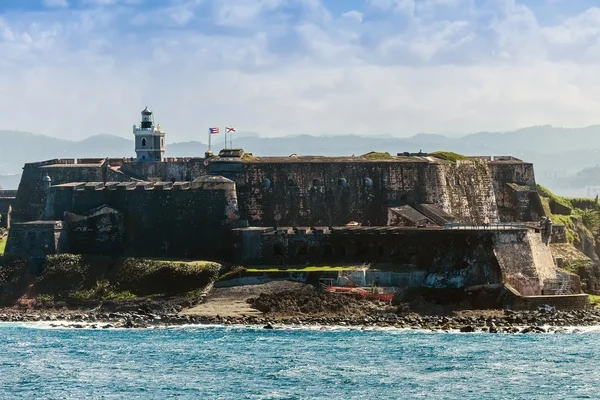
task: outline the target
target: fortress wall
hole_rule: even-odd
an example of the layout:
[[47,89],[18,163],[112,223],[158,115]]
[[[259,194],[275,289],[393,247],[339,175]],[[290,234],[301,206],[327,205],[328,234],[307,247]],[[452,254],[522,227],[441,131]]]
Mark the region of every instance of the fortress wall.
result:
[[436,203],[441,205],[443,210],[457,217],[461,222],[482,224],[487,218],[490,223],[498,222],[498,213],[495,194],[491,180],[488,162],[481,160],[470,161],[466,162],[458,160],[456,164],[444,164],[438,166],[438,179],[442,183],[436,187],[440,190],[432,197],[430,203]]
[[164,181],[190,181],[202,176],[208,175],[208,167],[204,165],[204,159],[198,158],[193,158],[189,159],[182,159],[177,161],[161,162],[127,162],[122,164],[121,169],[124,173],[140,179],[158,178]]
[[498,260],[505,282],[512,286],[523,296],[541,295],[546,280],[557,278],[557,270],[554,264],[550,248],[542,243],[540,234],[529,230],[517,231],[498,232],[495,237],[494,251]]
[[[423,162],[382,162],[309,162],[287,163],[245,162],[243,172],[234,177],[237,185],[242,217],[250,220],[252,224],[263,226],[290,225],[300,226],[331,225],[344,225],[351,221],[356,221],[366,225],[387,225],[387,208],[407,204],[413,206],[417,203],[437,204],[462,221],[483,223],[486,217],[493,223],[498,219],[494,190],[491,183],[489,171],[485,162],[446,164]],[[347,183],[347,187],[340,184],[342,177]],[[271,187],[265,188],[265,182],[268,178]]]
[[[502,161],[489,163],[489,167],[498,208],[500,213],[500,218],[502,222],[509,222],[517,220],[528,220],[535,221],[545,214],[536,191],[537,190],[533,164],[518,162]],[[522,187],[520,192],[509,186],[509,184],[515,184]],[[527,188],[531,191],[529,193],[521,192]]]
[[[43,178],[48,174],[52,180],[53,186],[71,182],[101,182],[106,181],[119,182],[130,181],[132,177],[143,180],[153,176],[165,181],[176,181],[191,180],[208,174],[207,168],[203,163],[203,159],[195,159],[172,161],[167,163],[153,162],[140,163],[136,162],[120,162],[122,172],[103,167],[101,160],[95,159],[76,160],[70,159],[62,160],[58,159],[35,163],[31,163],[24,166],[13,214],[18,220],[29,221],[37,219],[42,213],[45,197],[43,186]],[[101,161],[95,164],[83,164],[79,161]]]
[[[48,210],[48,219],[63,220],[65,211],[82,216],[94,209],[105,205],[114,209],[123,216],[112,220],[122,223],[123,233],[115,233],[110,237],[119,238],[120,243],[115,239],[113,256],[122,255],[130,256],[221,259],[226,255],[225,250],[228,246],[227,237],[229,229],[226,224],[227,194],[225,190],[210,190],[206,189],[194,190],[169,190],[144,189],[143,185],[131,190],[124,188],[92,190],[88,189],[78,190],[68,187],[52,188],[51,200],[52,210]],[[96,226],[93,217],[85,230],[113,229],[111,227]],[[77,249],[82,252],[93,253],[106,247],[92,246],[88,249]],[[106,224],[106,219],[98,218],[97,222]],[[77,231],[72,231],[69,235],[77,235]],[[79,243],[86,242],[80,239]]]
[[306,231],[300,230],[263,228],[262,232],[256,228],[235,230],[237,263],[241,265],[375,265],[392,265],[397,272],[419,271],[424,274],[423,287],[438,288],[456,288],[501,283],[508,283],[522,295],[541,295],[546,281],[556,279],[559,271],[555,266],[549,247],[542,243],[539,233],[525,229],[505,230],[480,229],[476,230],[411,229],[393,228],[382,229],[374,228],[347,228],[319,229]]
[[5,254],[8,255],[26,255],[31,258],[40,258],[49,254],[53,254],[66,251],[67,234],[61,221],[37,221],[36,222],[20,223],[13,225],[9,233]]
[[[334,228],[330,233],[315,231],[306,234],[290,230],[266,231],[259,242],[254,230],[236,230],[237,264],[244,265],[359,265],[368,264],[392,266],[397,273],[414,273],[426,277],[420,285],[437,288],[458,288],[483,284],[502,283],[502,274],[493,251],[494,234],[490,231],[463,231],[391,229],[386,232],[373,229],[346,230]],[[255,233],[250,236],[245,232]]]
[[[428,162],[398,164],[369,162],[319,163],[299,162],[297,163],[243,163],[243,172],[235,177],[242,218],[246,217],[253,224],[265,226],[284,225],[343,225],[351,221],[356,221],[366,225],[385,225],[387,221],[387,205],[400,205],[403,201],[407,203],[414,202],[422,188],[415,184],[418,180],[419,170],[428,168]],[[270,187],[265,187],[265,180],[270,180]],[[393,186],[393,191],[388,189],[389,184]]]
[[92,181],[103,181],[102,166],[89,164],[79,165],[73,164],[74,160],[51,160],[46,162],[27,164],[24,167],[15,202],[13,213],[13,219],[21,221],[30,221],[39,218],[43,210],[45,199],[43,180],[46,174],[51,177],[53,185],[71,182]]

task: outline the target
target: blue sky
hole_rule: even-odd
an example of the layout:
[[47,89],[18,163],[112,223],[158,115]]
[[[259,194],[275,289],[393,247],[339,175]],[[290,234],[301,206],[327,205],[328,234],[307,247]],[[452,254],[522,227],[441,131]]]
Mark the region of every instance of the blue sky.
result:
[[600,123],[600,3],[587,0],[142,0],[0,0],[0,129],[19,129],[77,140],[97,133],[112,133],[127,137],[145,104],[154,109],[156,117],[174,141],[196,139],[210,126],[235,125],[238,130],[256,131],[265,136],[301,133],[322,134],[390,134],[405,137],[419,132],[460,133],[488,130],[500,131],[541,124],[572,127]]

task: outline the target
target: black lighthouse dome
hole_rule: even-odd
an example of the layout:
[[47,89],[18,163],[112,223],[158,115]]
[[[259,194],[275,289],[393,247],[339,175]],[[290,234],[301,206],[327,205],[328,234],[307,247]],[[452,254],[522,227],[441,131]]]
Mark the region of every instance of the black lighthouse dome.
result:
[[142,115],[141,128],[145,129],[149,129],[152,128],[153,124],[153,120],[152,111],[149,110],[148,107],[144,107],[146,108],[141,112]]

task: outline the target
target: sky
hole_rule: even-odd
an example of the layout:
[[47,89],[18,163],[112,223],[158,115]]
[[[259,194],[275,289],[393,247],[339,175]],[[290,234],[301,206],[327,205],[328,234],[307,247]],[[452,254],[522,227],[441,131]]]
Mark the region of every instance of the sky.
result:
[[209,127],[233,125],[237,130],[259,132],[263,137],[291,134],[348,134],[410,136],[419,132],[456,134],[483,131],[504,131],[535,125],[576,127],[600,123],[600,2],[583,0],[0,0],[0,129],[22,130],[76,140],[103,132],[132,138],[132,125],[139,122],[142,108],[150,107],[171,141],[204,140]]

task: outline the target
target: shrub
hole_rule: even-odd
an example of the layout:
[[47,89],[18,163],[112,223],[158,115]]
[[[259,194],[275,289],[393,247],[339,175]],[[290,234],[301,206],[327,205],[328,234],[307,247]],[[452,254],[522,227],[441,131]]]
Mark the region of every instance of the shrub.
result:
[[204,262],[183,262],[150,260],[127,258],[122,264],[117,266],[111,281],[117,290],[128,291],[137,295],[164,294],[177,294],[186,293],[204,287],[217,278],[220,267],[218,263]]
[[81,255],[67,254],[59,254],[55,255],[50,255],[46,257],[46,263],[38,281],[37,289],[39,293],[53,293],[58,294],[75,290],[79,290],[83,287],[88,275],[88,268]]

